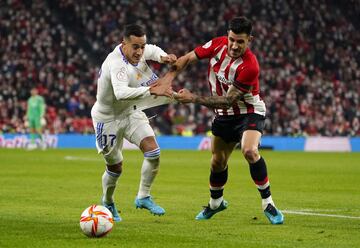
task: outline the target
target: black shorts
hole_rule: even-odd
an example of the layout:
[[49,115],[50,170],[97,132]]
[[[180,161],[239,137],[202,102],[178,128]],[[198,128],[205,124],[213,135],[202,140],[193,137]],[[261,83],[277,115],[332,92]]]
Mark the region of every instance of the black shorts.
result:
[[214,136],[221,137],[224,141],[228,143],[233,142],[240,142],[242,135],[245,130],[256,130],[262,133],[264,128],[265,122],[265,117],[258,114],[253,113],[249,114],[245,114],[233,116],[216,116],[212,124],[212,132]]

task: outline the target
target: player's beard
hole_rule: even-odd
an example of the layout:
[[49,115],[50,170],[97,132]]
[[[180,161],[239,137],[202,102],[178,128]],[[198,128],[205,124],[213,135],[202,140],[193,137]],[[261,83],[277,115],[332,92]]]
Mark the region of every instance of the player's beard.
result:
[[132,64],[136,64],[139,63],[139,62],[141,58],[141,56],[134,56],[136,55],[132,56]]
[[229,51],[230,57],[234,58],[238,58],[239,57],[243,54],[243,50],[241,49],[236,50],[230,49],[230,53]]

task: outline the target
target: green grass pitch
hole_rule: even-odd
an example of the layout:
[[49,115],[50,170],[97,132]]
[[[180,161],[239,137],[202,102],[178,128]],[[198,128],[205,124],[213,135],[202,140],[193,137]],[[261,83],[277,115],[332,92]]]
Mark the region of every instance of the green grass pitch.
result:
[[197,221],[193,218],[209,200],[208,184],[210,151],[176,151],[162,150],[161,168],[152,190],[153,198],[166,210],[166,214],[160,217],[151,215],[145,210],[136,210],[133,203],[138,187],[142,154],[138,151],[124,151],[124,169],[117,188],[115,199],[124,221],[116,224],[112,232],[104,238],[89,238],[82,234],[79,227],[79,220],[81,212],[90,205],[99,203],[101,192],[101,178],[104,168],[101,156],[94,150],[63,149],[42,151],[29,151],[18,149],[0,149],[0,247],[153,247],[244,247],[248,248],[271,247],[337,247],[360,247],[360,153],[310,153],[261,151],[267,162],[273,198],[280,209],[287,211],[299,211],[302,215],[291,212],[285,213],[285,224],[277,226],[270,225],[261,210],[260,197],[250,177],[248,166],[239,151],[234,152],[229,162],[229,179],[224,193],[230,207],[207,221]]

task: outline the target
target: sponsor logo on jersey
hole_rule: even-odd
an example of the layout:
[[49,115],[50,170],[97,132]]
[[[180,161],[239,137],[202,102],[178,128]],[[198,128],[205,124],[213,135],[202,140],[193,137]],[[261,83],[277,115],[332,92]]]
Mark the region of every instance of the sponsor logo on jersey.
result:
[[234,83],[230,80],[226,79],[224,75],[216,74],[217,78],[220,82],[228,85],[232,85]]
[[145,82],[141,83],[141,86],[148,86],[154,83],[159,77],[154,73],[153,73],[150,79],[151,80],[149,80]]

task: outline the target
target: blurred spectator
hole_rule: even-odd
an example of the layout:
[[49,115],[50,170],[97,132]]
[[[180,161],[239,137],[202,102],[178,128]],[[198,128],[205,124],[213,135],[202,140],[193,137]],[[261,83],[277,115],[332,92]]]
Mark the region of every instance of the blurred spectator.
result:
[[[25,112],[29,89],[33,87],[40,89],[48,106],[46,117],[48,121],[47,128],[51,133],[74,132],[93,132],[92,127],[86,121],[90,116],[90,110],[95,99],[96,78],[99,67],[91,58],[96,57],[96,61],[102,61],[108,52],[120,42],[124,24],[134,22],[144,25],[148,31],[148,40],[179,56],[214,36],[226,34],[227,21],[237,15],[245,15],[254,21],[254,40],[251,48],[257,55],[262,69],[260,78],[261,87],[268,109],[265,134],[302,136],[306,135],[345,136],[360,136],[360,96],[360,36],[359,29],[360,0],[339,1],[331,0],[296,1],[292,0],[269,0],[263,1],[249,0],[199,1],[179,0],[157,1],[153,0],[133,1],[123,0],[119,1],[103,0],[76,1],[72,0],[42,1],[9,0],[1,3],[0,14],[0,131],[5,132],[24,132],[22,121]],[[157,133],[182,135],[184,131],[194,134],[205,134],[210,128],[213,112],[199,106],[172,105],[147,111],[150,116],[157,114],[151,121]],[[190,67],[177,78],[175,89],[185,87],[202,95],[209,95],[206,74],[197,72],[206,70],[206,64],[198,64]],[[154,70],[161,76],[168,68],[152,63]]]

